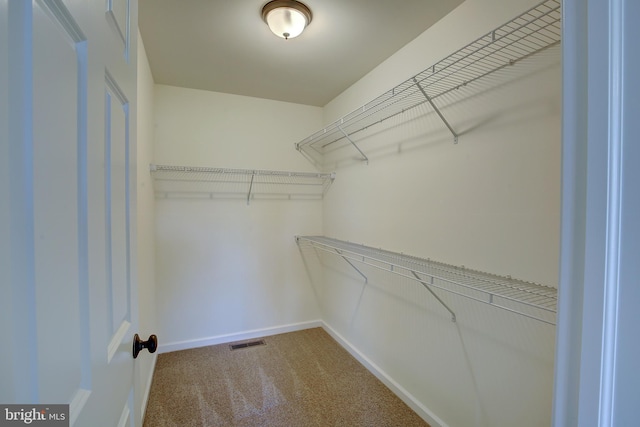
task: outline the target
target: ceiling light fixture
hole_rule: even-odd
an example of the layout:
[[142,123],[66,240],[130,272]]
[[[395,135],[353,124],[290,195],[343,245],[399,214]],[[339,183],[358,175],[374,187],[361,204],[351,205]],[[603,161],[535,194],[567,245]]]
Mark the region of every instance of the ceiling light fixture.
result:
[[273,0],[266,4],[262,10],[262,18],[274,34],[285,39],[293,38],[299,36],[311,21],[312,17],[311,11],[306,5],[294,0]]

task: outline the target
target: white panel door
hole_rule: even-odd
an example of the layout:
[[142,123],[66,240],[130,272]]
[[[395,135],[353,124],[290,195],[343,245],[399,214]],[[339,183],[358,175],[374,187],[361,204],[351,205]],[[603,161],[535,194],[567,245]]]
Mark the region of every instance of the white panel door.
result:
[[2,272],[2,304],[0,403],[70,404],[71,426],[112,426],[135,425],[133,407],[133,374],[132,339],[136,329],[135,238],[135,156],[135,43],[137,8],[135,0],[0,0],[0,84],[2,127],[0,206],[0,253]]

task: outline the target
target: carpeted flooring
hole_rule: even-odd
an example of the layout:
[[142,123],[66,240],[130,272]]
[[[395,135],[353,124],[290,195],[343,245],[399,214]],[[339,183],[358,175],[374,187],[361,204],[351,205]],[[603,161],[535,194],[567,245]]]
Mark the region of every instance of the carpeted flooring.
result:
[[339,426],[405,427],[429,426],[320,327],[301,331],[266,337],[264,345],[232,350],[225,344],[162,354],[158,358],[143,427],[194,426],[318,427]]

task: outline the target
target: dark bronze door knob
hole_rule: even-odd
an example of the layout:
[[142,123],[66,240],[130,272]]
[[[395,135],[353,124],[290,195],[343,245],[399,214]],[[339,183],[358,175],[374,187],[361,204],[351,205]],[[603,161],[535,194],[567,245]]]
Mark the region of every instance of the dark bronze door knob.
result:
[[151,353],[155,352],[157,348],[157,335],[152,334],[147,341],[142,341],[137,333],[136,335],[135,333],[133,343],[133,359],[137,358],[140,351],[145,348]]

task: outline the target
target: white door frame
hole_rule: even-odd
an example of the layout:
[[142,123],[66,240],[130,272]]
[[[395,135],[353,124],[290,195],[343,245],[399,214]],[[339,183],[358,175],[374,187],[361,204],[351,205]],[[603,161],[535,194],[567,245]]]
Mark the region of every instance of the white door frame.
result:
[[640,324],[640,227],[637,223],[640,215],[640,145],[637,141],[640,129],[640,51],[637,47],[640,31],[636,20],[640,15],[640,4],[635,0],[563,0],[563,184],[560,284],[559,294],[553,424],[559,427],[594,425],[600,426],[631,425],[637,421],[636,387],[640,380],[640,370],[636,366],[640,356],[640,342],[637,338],[637,329]]

